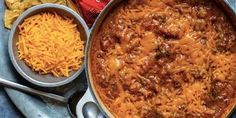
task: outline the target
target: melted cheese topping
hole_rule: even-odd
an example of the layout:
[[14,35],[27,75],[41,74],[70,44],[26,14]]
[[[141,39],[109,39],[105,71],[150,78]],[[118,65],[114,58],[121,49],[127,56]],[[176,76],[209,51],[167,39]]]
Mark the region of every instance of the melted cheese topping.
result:
[[236,67],[236,53],[235,49],[236,33],[234,27],[222,11],[219,10],[213,1],[209,0],[200,1],[184,0],[180,1],[176,0],[128,0],[115,9],[113,13],[109,14],[92,43],[91,60],[92,75],[94,80],[94,84],[101,99],[108,109],[112,112],[115,117],[128,118],[143,118],[174,117],[219,117],[226,113],[236,102]]

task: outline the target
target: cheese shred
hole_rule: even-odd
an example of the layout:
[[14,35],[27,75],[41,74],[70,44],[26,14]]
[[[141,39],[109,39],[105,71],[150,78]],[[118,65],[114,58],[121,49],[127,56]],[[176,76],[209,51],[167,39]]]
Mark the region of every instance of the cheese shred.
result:
[[66,17],[62,17],[55,13],[44,13],[40,14],[37,14],[26,19],[24,21],[19,27],[19,32],[17,45],[19,57],[22,60],[34,71],[38,72],[41,74],[52,74],[57,77],[63,76],[68,77],[70,72],[77,70],[81,67],[84,55],[84,41],[82,41],[80,37],[80,33],[77,28],[77,24],[73,23],[73,19],[70,19]]

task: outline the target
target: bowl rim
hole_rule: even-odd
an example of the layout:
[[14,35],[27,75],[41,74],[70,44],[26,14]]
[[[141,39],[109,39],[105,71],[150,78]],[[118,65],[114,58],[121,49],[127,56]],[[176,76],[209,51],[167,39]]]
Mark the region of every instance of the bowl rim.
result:
[[[51,8],[58,9],[62,10],[72,15],[76,21],[80,22],[80,23],[84,30],[86,34],[85,45],[89,37],[89,29],[86,23],[81,16],[70,8],[66,6],[57,4],[49,3],[45,3],[43,4],[37,5],[30,8],[23,12],[17,19],[13,24],[12,28],[10,32],[8,43],[8,52],[12,63],[17,72],[25,79],[31,83],[38,86],[45,87],[57,87],[62,86],[69,83],[74,80],[84,71],[85,67],[85,57],[83,60],[83,64],[82,64],[80,69],[76,71],[73,75],[68,78],[58,82],[54,82],[50,83],[39,81],[31,77],[26,73],[25,73],[19,65],[16,60],[16,57],[14,56],[13,45],[13,39],[18,26],[21,22],[23,20],[32,12],[43,9],[47,8]],[[85,49],[84,50],[85,52]]]
[[109,2],[98,16],[91,28],[89,38],[87,41],[86,46],[85,64],[85,72],[88,85],[89,88],[92,96],[93,97],[95,102],[97,103],[98,107],[100,110],[106,117],[111,118],[115,118],[115,117],[112,111],[104,104],[99,95],[95,87],[91,70],[91,46],[94,39],[94,37],[98,31],[101,27],[104,21],[112,10],[118,6],[115,5],[119,5],[125,0],[114,0],[110,2]]
[[[91,94],[95,101],[98,105],[98,107],[101,111],[106,117],[110,117],[112,118],[116,117],[114,113],[107,107],[101,99],[101,98],[98,93],[95,87],[92,74],[91,67],[91,46],[94,39],[94,37],[98,31],[97,31],[102,25],[104,21],[107,17],[111,11],[115,9],[116,5],[120,5],[124,0],[114,0],[107,4],[107,5],[103,10],[98,16],[98,17],[94,23],[90,31],[90,35],[86,45],[86,52],[85,61],[86,61],[85,65],[85,69],[88,86],[90,90],[90,94]],[[228,109],[222,117],[229,117],[236,109],[236,104],[234,103],[231,104],[233,105],[229,105]],[[232,8],[231,10],[235,13],[234,15],[236,16],[236,10],[235,12]],[[224,13],[226,12],[225,9],[223,9]],[[228,17],[228,14],[227,15]]]

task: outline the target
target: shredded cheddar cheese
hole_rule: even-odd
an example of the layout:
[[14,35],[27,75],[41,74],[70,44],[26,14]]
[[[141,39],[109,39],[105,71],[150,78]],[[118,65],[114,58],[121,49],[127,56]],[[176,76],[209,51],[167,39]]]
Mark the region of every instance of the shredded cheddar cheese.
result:
[[24,61],[28,66],[32,68],[32,70],[40,73],[41,74],[52,74],[57,77],[62,76],[68,77],[70,72],[73,71],[78,70],[81,66],[84,55],[84,41],[82,41],[80,37],[80,33],[77,28],[77,25],[73,23],[73,20],[66,17],[62,17],[54,13],[41,13],[43,14],[38,14],[25,19],[23,23],[19,27],[19,32],[17,46],[20,59]]

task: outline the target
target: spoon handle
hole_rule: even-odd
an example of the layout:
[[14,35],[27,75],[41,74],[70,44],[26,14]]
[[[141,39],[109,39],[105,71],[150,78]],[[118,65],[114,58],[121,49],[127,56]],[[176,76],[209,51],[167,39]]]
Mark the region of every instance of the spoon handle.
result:
[[2,85],[2,86],[14,89],[25,92],[30,93],[36,95],[37,95],[48,98],[64,103],[67,103],[68,100],[65,97],[54,94],[41,91],[33,89],[29,87],[13,82],[12,82],[8,80],[6,80],[2,78],[0,78],[0,85]]

